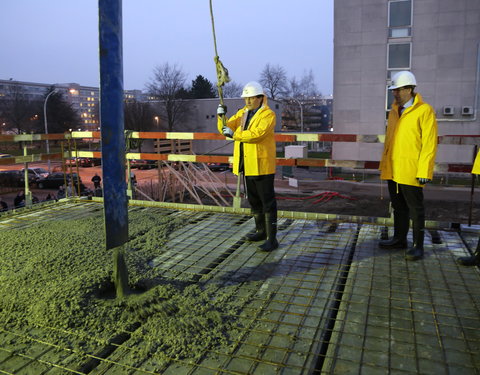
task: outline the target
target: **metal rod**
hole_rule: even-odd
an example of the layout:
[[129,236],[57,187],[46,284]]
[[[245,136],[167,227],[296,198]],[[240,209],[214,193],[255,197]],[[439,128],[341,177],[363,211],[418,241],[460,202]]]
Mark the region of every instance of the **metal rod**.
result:
[[[47,102],[50,96],[58,92],[57,89],[53,89],[46,97],[44,103],[44,109],[43,107],[44,113],[44,120],[45,134],[48,135],[48,131],[47,112]],[[50,152],[49,145],[49,141],[47,137],[46,142],[46,153],[49,154]],[[51,173],[51,166],[50,157],[48,157],[48,173]]]
[[[28,164],[26,161],[24,164],[24,174],[25,200],[25,206],[27,207],[31,207],[32,205],[32,194],[29,187],[29,177]],[[28,156],[28,151],[26,142],[24,142],[23,145],[23,152],[24,156]]]
[[[122,247],[128,240],[128,201],[126,192],[125,173],[125,153],[123,89],[123,62],[122,39],[122,0],[99,0],[99,42],[100,64],[100,109],[102,152],[102,167],[104,186],[104,208],[106,243],[107,250]],[[117,297],[125,296],[125,290],[120,290],[128,284],[128,274],[124,265],[123,252],[114,251],[114,268]]]
[[[468,221],[468,226],[471,226],[472,222],[473,208],[473,201],[475,185],[475,180],[476,176],[475,174],[471,174],[471,181],[470,200],[469,214]],[[477,155],[478,147],[476,144],[474,147],[473,161],[475,161],[476,155]]]
[[[76,161],[75,163],[76,167],[78,195],[80,196],[80,175],[78,159],[77,154],[78,156],[78,151],[76,139],[74,139],[74,148],[76,157]],[[70,176],[70,182],[72,195],[77,195],[75,192],[75,185],[74,176],[72,173]]]

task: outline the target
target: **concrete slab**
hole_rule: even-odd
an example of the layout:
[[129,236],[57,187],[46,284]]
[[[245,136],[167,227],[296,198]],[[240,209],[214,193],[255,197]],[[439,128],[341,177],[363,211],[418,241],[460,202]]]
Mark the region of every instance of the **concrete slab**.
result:
[[[245,242],[242,237],[254,227],[250,216],[223,213],[174,210],[153,206],[129,208],[132,213],[181,219],[185,223],[172,234],[159,255],[145,261],[166,279],[186,285],[199,286],[227,304],[235,302],[236,309],[229,310],[227,318],[237,325],[228,342],[199,349],[200,355],[194,358],[160,358],[149,355],[145,348],[156,343],[147,342],[134,331],[108,354],[99,356],[106,344],[99,340],[81,350],[72,344],[88,333],[61,327],[32,327],[26,324],[23,329],[13,329],[6,323],[0,324],[0,372],[11,374],[37,374],[84,373],[85,363],[95,358],[98,362],[87,372],[91,374],[269,374],[333,374],[420,373],[424,374],[475,373],[480,367],[480,274],[478,268],[462,268],[455,263],[455,257],[468,254],[477,237],[477,233],[462,233],[446,230],[437,230],[441,243],[433,243],[427,235],[425,259],[415,262],[406,262],[402,251],[387,251],[377,248],[383,226],[372,224],[286,218],[278,219],[280,248],[270,253],[259,252],[255,243]],[[65,202],[46,207],[40,212],[26,211],[0,218],[0,232],[37,226],[46,220],[55,221],[73,217],[86,218],[101,213],[101,204],[88,202]],[[142,243],[143,231],[135,231],[135,243]],[[141,323],[136,331],[149,329]],[[52,329],[58,340],[51,339]],[[122,332],[111,332],[112,337]]]

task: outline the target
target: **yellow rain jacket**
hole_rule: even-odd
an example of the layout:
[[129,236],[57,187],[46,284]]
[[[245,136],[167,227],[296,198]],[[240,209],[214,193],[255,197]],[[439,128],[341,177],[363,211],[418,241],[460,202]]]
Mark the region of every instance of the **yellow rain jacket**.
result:
[[[262,105],[253,116],[250,120],[247,131],[243,129],[247,118],[248,111],[247,107],[240,109],[237,113],[227,120],[227,126],[234,131],[233,137],[234,141],[234,154],[233,173],[238,175],[239,171],[240,146],[240,142],[243,142],[244,168],[246,176],[257,176],[262,175],[275,174],[276,166],[276,145],[274,135],[274,130],[276,122],[276,117],[275,112],[271,110],[267,103],[267,98],[265,95]],[[223,122],[219,116],[217,125],[219,132],[222,133]]]
[[480,152],[478,152],[476,157],[474,163],[471,173],[474,174],[480,174]]
[[432,179],[437,147],[437,123],[435,113],[432,107],[423,101],[421,95],[417,93],[414,99],[413,105],[404,110],[400,118],[398,114],[398,105],[394,103],[388,117],[387,129],[383,153],[379,168],[381,172],[380,178],[384,180],[392,180],[400,184],[424,187],[418,183],[417,178],[423,178]]

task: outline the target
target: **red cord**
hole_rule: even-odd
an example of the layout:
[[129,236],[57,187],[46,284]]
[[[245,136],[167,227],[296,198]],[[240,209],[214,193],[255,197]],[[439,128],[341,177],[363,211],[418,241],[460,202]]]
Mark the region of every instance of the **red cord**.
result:
[[321,197],[312,202],[314,204],[322,202],[327,202],[336,197],[344,199],[352,200],[356,200],[356,198],[353,198],[348,196],[342,195],[337,192],[328,191],[316,195],[305,197],[276,197],[276,199],[281,200],[302,200],[316,198]]

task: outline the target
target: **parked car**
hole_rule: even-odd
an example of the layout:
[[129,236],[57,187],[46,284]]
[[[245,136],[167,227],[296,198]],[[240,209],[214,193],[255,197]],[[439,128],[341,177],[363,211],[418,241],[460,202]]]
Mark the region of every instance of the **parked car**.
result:
[[[36,181],[39,179],[48,175],[48,171],[43,168],[37,167],[35,168],[28,168],[29,180],[32,181]],[[24,168],[21,171],[23,175],[24,172]]]
[[[71,178],[70,174],[66,174],[64,179],[64,173],[60,172],[55,172],[49,174],[45,177],[40,178],[37,182],[38,187],[41,189],[49,188],[56,189],[65,184],[65,177],[68,185]],[[82,186],[83,185],[80,177],[76,173],[72,173],[73,181],[74,185],[77,186],[79,181]]]
[[[11,170],[7,171],[0,171],[0,187],[22,187],[26,184],[24,183],[25,179],[24,170]],[[29,173],[28,177],[29,179],[29,184],[34,184],[37,180],[35,176]]]
[[101,165],[101,159],[99,158],[79,158],[78,161],[79,166],[84,167],[92,167],[96,166]]
[[24,185],[24,180],[23,175],[20,170],[9,170],[5,171],[0,171],[0,187],[20,187]]
[[137,159],[133,159],[131,160],[130,161],[130,166],[131,168],[146,169],[156,168],[157,166],[157,162],[154,160],[145,160]]
[[207,166],[210,170],[215,171],[224,171],[229,169],[230,168],[230,164],[228,163],[222,163],[210,162],[212,163],[207,163]]
[[76,166],[77,163],[77,159],[75,158],[68,158],[70,159],[65,159],[65,164],[68,166]]

